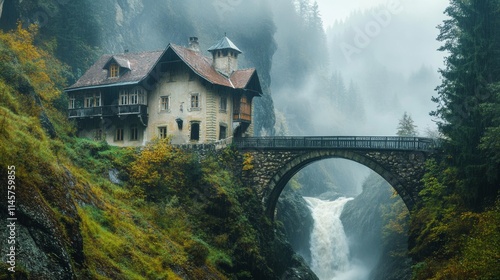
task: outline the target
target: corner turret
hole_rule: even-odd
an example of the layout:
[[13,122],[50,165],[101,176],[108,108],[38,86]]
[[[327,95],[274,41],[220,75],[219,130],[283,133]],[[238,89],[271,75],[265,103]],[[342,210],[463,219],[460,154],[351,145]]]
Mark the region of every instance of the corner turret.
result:
[[212,54],[213,62],[212,66],[219,72],[228,77],[235,71],[238,70],[238,55],[242,53],[234,43],[228,38],[225,35],[221,40],[207,50]]

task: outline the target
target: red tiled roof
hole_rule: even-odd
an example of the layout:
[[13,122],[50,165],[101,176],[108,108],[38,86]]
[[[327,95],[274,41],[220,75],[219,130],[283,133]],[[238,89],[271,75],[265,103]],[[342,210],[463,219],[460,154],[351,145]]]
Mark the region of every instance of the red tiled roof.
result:
[[[171,49],[187,65],[198,75],[210,83],[235,89],[245,89],[256,72],[254,68],[238,70],[232,73],[229,78],[215,70],[212,66],[212,59],[190,49],[173,44],[169,44],[166,51],[159,51],[136,53],[128,53],[116,55],[104,55],[93,65],[87,71],[75,84],[66,89],[68,91],[87,88],[122,85],[138,83],[148,76],[151,71],[160,60],[163,55]],[[121,74],[119,78],[108,78],[107,70],[102,68],[112,59],[123,61],[128,61],[130,64],[130,70],[122,70],[126,72]]]
[[233,72],[230,78],[235,88],[246,88],[250,80],[254,74],[256,72],[254,68],[249,69],[240,70]]
[[233,88],[231,82],[224,76],[215,70],[212,66],[212,60],[198,52],[179,46],[172,44],[168,45],[195,73],[206,80],[211,83]]
[[215,70],[212,66],[212,59],[202,55],[201,53],[177,45],[171,44],[169,45],[179,57],[198,75],[211,83],[237,89],[244,89],[255,72],[254,68],[239,70],[233,72],[229,78]]

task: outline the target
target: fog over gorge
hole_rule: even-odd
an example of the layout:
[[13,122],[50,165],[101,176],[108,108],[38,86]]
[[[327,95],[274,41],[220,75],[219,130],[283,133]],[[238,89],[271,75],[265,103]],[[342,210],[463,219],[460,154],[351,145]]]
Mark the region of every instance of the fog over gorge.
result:
[[[92,54],[91,48],[97,48],[99,53],[109,53],[163,49],[169,42],[186,46],[188,36],[199,36],[201,49],[205,50],[219,37],[225,34],[244,50],[239,67],[256,67],[264,84],[265,97],[257,101],[256,133],[267,135],[277,134],[317,135],[393,135],[399,119],[406,110],[412,117],[422,136],[427,128],[436,129],[428,113],[436,107],[430,100],[439,81],[438,69],[443,67],[443,53],[437,51],[441,44],[436,40],[438,33],[437,26],[442,23],[446,1],[419,1],[397,0],[379,1],[279,0],[271,1],[213,0],[161,1],[145,0],[122,3],[113,1],[68,3],[63,1],[53,6],[4,3],[0,20],[3,26],[10,27],[15,25],[17,12],[26,22],[40,22],[42,32],[49,35],[64,31],[72,33],[72,37],[62,38],[58,48],[64,61],[68,63],[81,75],[91,60],[83,60],[84,56],[75,53],[81,51]],[[80,13],[75,18],[86,18],[84,32],[78,31],[79,26],[58,24],[65,21],[61,14],[73,15],[77,9]],[[280,117],[288,119],[289,131],[281,131],[279,122],[275,127],[273,101]],[[67,47],[76,41],[87,44],[90,48],[77,46],[73,48]]]
[[[417,127],[417,136],[427,136],[438,128],[429,114],[437,105],[430,99],[436,95],[435,89],[440,83],[438,69],[443,67],[444,53],[437,51],[441,44],[436,39],[438,35],[437,27],[444,19],[445,1],[319,1],[295,1],[295,7],[288,7],[286,1],[273,1],[273,8],[276,27],[275,37],[277,48],[273,60],[271,89],[276,111],[276,135],[357,135],[390,136],[396,134],[398,123],[405,112],[409,114]],[[394,260],[387,256],[388,249],[382,246],[383,213],[380,209],[386,207],[404,207],[400,199],[390,199],[391,186],[367,168],[350,160],[330,159],[313,164],[302,170],[294,178],[287,188],[293,189],[297,181],[302,187],[294,193],[304,196],[313,196],[332,201],[333,205],[341,202],[343,196],[352,197],[359,196],[355,200],[346,204],[347,212],[342,214],[342,222],[346,224],[346,233],[341,226],[330,231],[348,240],[349,248],[340,248],[328,240],[328,233],[319,236],[317,227],[326,228],[332,221],[318,220],[318,217],[327,217],[329,212],[338,211],[334,208],[312,209],[314,224],[312,232],[296,230],[285,224],[286,232],[292,232],[292,245],[307,261],[321,279],[410,279],[408,259],[401,257],[397,260],[400,264],[390,267]],[[406,237],[390,241],[402,252],[406,251]],[[277,213],[288,210],[291,206],[283,199]],[[303,244],[307,238],[302,236],[309,236],[310,250]],[[332,251],[337,255],[338,260],[331,260]],[[341,265],[337,264],[340,259],[349,261]],[[318,269],[317,263],[323,263],[322,269]]]
[[413,280],[436,279],[497,279],[500,239],[500,0],[58,0],[0,0],[0,173],[15,172],[0,178],[10,198],[0,200],[0,224],[17,223],[13,229],[0,232],[0,240],[15,239],[14,249],[0,245],[0,254],[16,264],[0,263],[0,268],[19,269],[11,275],[0,270],[0,279],[197,279]]
[[[287,17],[282,17],[278,14],[280,9],[275,7],[277,31],[276,38],[278,47],[273,61],[272,84],[273,96],[277,109],[282,111],[287,119],[299,120],[307,119],[311,122],[296,128],[295,134],[338,135],[393,135],[399,120],[405,111],[411,115],[423,137],[427,128],[434,130],[435,126],[429,114],[436,106],[431,100],[435,88],[439,83],[438,69],[443,67],[443,53],[436,50],[441,46],[436,39],[438,32],[437,27],[444,18],[443,11],[446,5],[446,1],[384,1],[365,3],[356,1],[345,4],[341,1],[318,1],[319,10],[325,29],[325,48],[314,41],[307,42],[307,37],[300,35],[294,28],[288,28]],[[292,50],[287,55],[287,49],[294,48],[285,40],[295,36],[316,51],[310,53],[310,60],[315,61],[322,66],[301,75],[302,83],[296,87],[288,87],[289,83],[281,82],[282,68],[276,67],[291,57]],[[340,77],[346,92],[352,87],[355,97],[347,95],[347,105],[338,100],[343,89],[334,84],[332,73]],[[307,111],[301,115],[302,110]]]

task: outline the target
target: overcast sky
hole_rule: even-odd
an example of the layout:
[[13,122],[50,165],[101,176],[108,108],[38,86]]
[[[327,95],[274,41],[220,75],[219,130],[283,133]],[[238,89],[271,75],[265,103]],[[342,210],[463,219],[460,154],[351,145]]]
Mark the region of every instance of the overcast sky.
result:
[[448,0],[420,0],[416,1],[404,0],[317,0],[322,16],[325,27],[326,28],[331,25],[337,20],[342,20],[349,16],[353,12],[357,10],[365,10],[380,5],[389,5],[390,2],[394,5],[399,5],[402,7],[403,11],[420,14],[434,18],[436,16],[442,16],[442,13],[448,4]]
[[[407,78],[424,66],[429,67],[437,74],[438,69],[444,67],[443,60],[444,53],[436,50],[443,44],[436,40],[439,33],[437,26],[441,24],[446,17],[443,13],[449,4],[448,0],[317,0],[325,29],[332,25],[337,21],[343,21],[356,11],[361,12],[379,6],[386,7],[391,19],[389,23],[396,22],[401,25],[401,29],[394,25],[384,26],[378,35],[371,37],[370,47],[377,50],[371,57],[385,66],[388,71],[401,73],[403,79]],[[419,95],[411,95],[408,100],[400,96],[399,105],[381,112],[378,108],[370,108],[372,100],[365,100],[366,106],[366,111],[371,117],[366,123],[350,126],[345,133],[350,134],[357,134],[392,135],[397,127],[398,121],[405,111],[410,114],[421,132],[428,127],[432,129],[436,126],[429,115],[430,111],[435,110],[436,104],[431,101],[431,96],[435,95],[434,88],[439,84],[434,84],[424,88]],[[360,73],[349,73],[350,69],[340,68],[343,76],[347,80],[354,79],[357,84],[368,83],[364,80],[358,80],[348,75]],[[329,112],[322,115],[318,112],[318,116],[324,119],[333,113]],[[376,21],[375,15],[368,15],[364,19]],[[371,65],[372,61],[360,61],[361,64]],[[360,131],[355,130],[358,126]]]

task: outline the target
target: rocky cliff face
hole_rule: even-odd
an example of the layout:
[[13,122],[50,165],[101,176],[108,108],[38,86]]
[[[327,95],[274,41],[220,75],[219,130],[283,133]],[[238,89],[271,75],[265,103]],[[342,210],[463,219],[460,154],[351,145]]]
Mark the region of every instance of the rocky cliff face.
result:
[[394,256],[393,251],[398,245],[402,243],[406,244],[407,239],[393,240],[384,239],[383,232],[383,228],[387,222],[384,217],[387,213],[382,209],[389,207],[395,203],[396,199],[391,198],[393,189],[387,182],[377,175],[373,174],[368,177],[363,186],[363,192],[353,200],[347,203],[344,208],[341,218],[349,243],[351,258],[359,260],[372,270],[371,279],[411,279],[411,268],[409,260],[405,255]]
[[287,186],[282,193],[278,201],[277,208],[276,220],[282,224],[284,233],[294,250],[305,259],[307,263],[311,263],[310,241],[310,237],[314,222],[306,202],[299,193],[292,190]]
[[[31,181],[16,180],[16,191],[15,228],[16,276],[21,278],[26,277],[30,279],[73,279],[81,277],[85,277],[84,266],[83,240],[80,225],[81,221],[76,205],[78,203],[86,203],[81,200],[75,199],[72,193],[75,189],[76,183],[70,172],[66,170],[61,177],[53,177],[51,181],[47,181],[39,185],[32,185]],[[7,228],[7,211],[1,211],[0,224],[1,228]],[[8,231],[2,229],[0,236],[1,240],[7,240]],[[7,202],[2,198],[0,205],[1,209],[7,209]],[[1,256],[7,255],[8,246],[2,246]],[[2,176],[1,183],[6,186],[5,176]],[[82,197],[92,197],[82,193]],[[2,174],[8,174],[4,171],[2,167]]]

